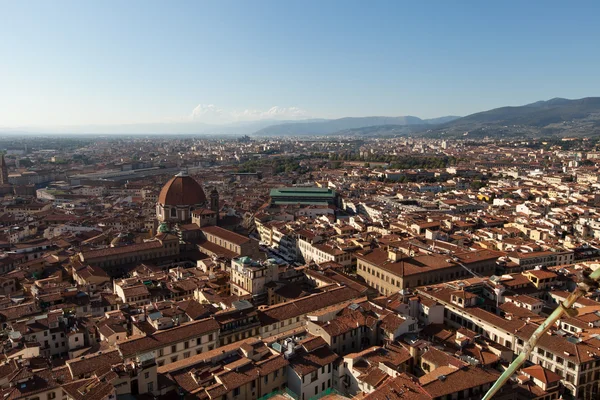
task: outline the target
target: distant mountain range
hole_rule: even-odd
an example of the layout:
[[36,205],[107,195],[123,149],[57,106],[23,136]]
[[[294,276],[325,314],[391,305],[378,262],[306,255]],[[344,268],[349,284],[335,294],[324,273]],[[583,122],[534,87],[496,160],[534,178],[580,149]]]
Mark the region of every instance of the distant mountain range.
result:
[[449,116],[431,119],[423,119],[413,116],[390,117],[380,116],[374,116],[372,117],[351,117],[329,120],[295,122],[268,126],[255,132],[254,135],[259,136],[295,136],[318,135],[328,135],[355,129],[374,126],[398,126],[421,125],[435,125],[451,121],[460,117],[454,116]]
[[523,125],[538,127],[544,127],[552,124],[566,122],[574,120],[584,119],[594,115],[600,113],[600,97],[591,97],[575,100],[570,100],[562,98],[556,98],[546,101],[540,101],[522,106],[497,108],[487,111],[477,113],[451,121],[447,126],[455,126],[477,124]]
[[522,137],[569,136],[591,136],[600,135],[600,97],[590,97],[581,99],[572,100],[560,98],[537,102],[521,106],[503,107],[477,113],[443,122],[433,126],[371,126],[353,130],[339,131],[338,135],[369,136],[390,136],[408,134],[416,136],[437,137],[462,137],[466,136],[477,137],[487,136],[502,137]]
[[221,125],[212,125],[194,121],[171,122],[167,123],[119,125],[99,125],[60,127],[42,127],[0,128],[0,134],[51,134],[172,134],[195,135],[230,135],[239,136],[248,134],[260,137],[329,135],[368,136],[394,136],[409,135],[428,137],[492,136],[533,137],[557,135],[562,136],[586,136],[600,135],[600,97],[589,97],[575,100],[556,98],[520,106],[503,107],[477,113],[462,117],[451,116],[429,119],[423,119],[413,116],[388,117],[384,116],[354,117],[335,119],[315,119],[282,121],[278,120],[268,120],[241,122]]
[[337,119],[274,120],[247,121],[218,125],[213,125],[195,121],[190,121],[159,123],[108,125],[63,126],[45,127],[22,127],[10,129],[0,127],[0,133],[17,135],[30,133],[43,134],[120,134],[126,135],[143,134],[172,134],[191,135],[195,134],[208,135],[243,135],[252,134],[256,136],[303,136],[332,134],[344,130],[379,125],[434,125],[450,121],[459,117],[452,116],[423,120],[417,117],[410,116],[400,117],[376,117],[352,117]]
[[[430,137],[462,137],[466,136],[477,137],[487,136],[504,137],[577,136],[589,136],[600,135],[600,97],[590,97],[574,100],[559,98],[537,102],[521,106],[502,107],[458,118],[454,117],[442,118],[435,120],[425,120],[421,123],[413,119],[408,123],[387,123],[342,129],[332,134],[338,135],[362,137],[375,136],[401,136],[406,135]],[[257,134],[274,127],[272,126],[257,132]]]
[[422,119],[413,116],[397,117],[379,117],[345,118],[330,120],[293,122],[282,124],[270,125],[253,133],[257,136],[341,135],[359,137],[394,136],[412,135],[429,137],[488,136],[499,136],[525,137],[563,135],[576,136],[586,136],[600,135],[600,96],[573,100],[559,98],[518,106],[502,107],[461,117],[451,116],[432,119]]

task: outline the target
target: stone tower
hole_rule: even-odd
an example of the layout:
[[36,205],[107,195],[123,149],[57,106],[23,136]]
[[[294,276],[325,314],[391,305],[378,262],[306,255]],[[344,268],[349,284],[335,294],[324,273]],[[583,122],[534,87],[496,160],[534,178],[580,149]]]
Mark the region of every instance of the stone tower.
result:
[[0,167],[1,171],[0,178],[0,183],[1,185],[5,185],[9,184],[8,177],[8,171],[6,163],[4,158],[4,154],[0,155]]
[[210,209],[216,213],[217,214],[217,218],[218,220],[219,212],[219,196],[218,192],[215,187],[210,193]]

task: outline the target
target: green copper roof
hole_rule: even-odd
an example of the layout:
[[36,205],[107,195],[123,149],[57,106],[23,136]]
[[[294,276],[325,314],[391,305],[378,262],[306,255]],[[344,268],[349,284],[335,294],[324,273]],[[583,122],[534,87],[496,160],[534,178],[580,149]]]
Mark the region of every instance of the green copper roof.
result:
[[285,187],[281,188],[271,189],[270,194],[271,197],[308,197],[315,198],[313,197],[331,198],[335,197],[335,191],[331,189],[327,188],[307,187]]
[[159,225],[158,230],[159,233],[168,233],[169,231],[168,225],[164,222]]
[[327,201],[307,201],[300,199],[297,201],[285,201],[277,200],[273,202],[273,204],[280,205],[291,205],[298,204],[309,205],[322,206],[326,206],[328,205]]

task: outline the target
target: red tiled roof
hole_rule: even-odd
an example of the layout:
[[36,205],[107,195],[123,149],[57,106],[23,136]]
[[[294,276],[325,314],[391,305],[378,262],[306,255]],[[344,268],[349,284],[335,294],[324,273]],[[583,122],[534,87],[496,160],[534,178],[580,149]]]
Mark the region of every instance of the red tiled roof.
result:
[[244,236],[220,227],[214,226],[208,226],[200,229],[204,232],[215,236],[219,238],[238,245],[242,245],[252,240],[248,237]]
[[121,342],[118,345],[120,351],[124,357],[131,356],[157,349],[186,340],[192,339],[213,331],[218,331],[220,325],[212,318],[205,319],[186,323],[176,327],[159,331],[149,336],[139,338],[135,338]]
[[181,205],[194,205],[201,204],[207,201],[207,199],[203,190],[199,183],[192,177],[185,175],[179,175],[170,179],[161,190],[158,199],[158,203],[165,205],[170,205],[174,206]]
[[107,248],[94,250],[90,250],[82,252],[83,259],[86,261],[93,259],[117,255],[130,253],[138,251],[148,250],[162,247],[162,243],[159,241],[150,241],[143,243],[138,243],[126,246]]

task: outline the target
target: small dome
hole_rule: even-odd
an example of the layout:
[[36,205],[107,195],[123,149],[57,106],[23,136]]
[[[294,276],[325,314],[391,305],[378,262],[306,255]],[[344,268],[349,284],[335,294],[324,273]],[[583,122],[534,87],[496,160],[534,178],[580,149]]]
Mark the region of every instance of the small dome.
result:
[[181,172],[167,182],[160,192],[158,199],[158,203],[163,205],[178,206],[188,206],[205,203],[207,199],[203,190],[199,183],[193,178],[189,176],[185,172]]
[[160,224],[158,228],[158,233],[169,233],[169,228],[167,224],[163,222],[163,223]]

